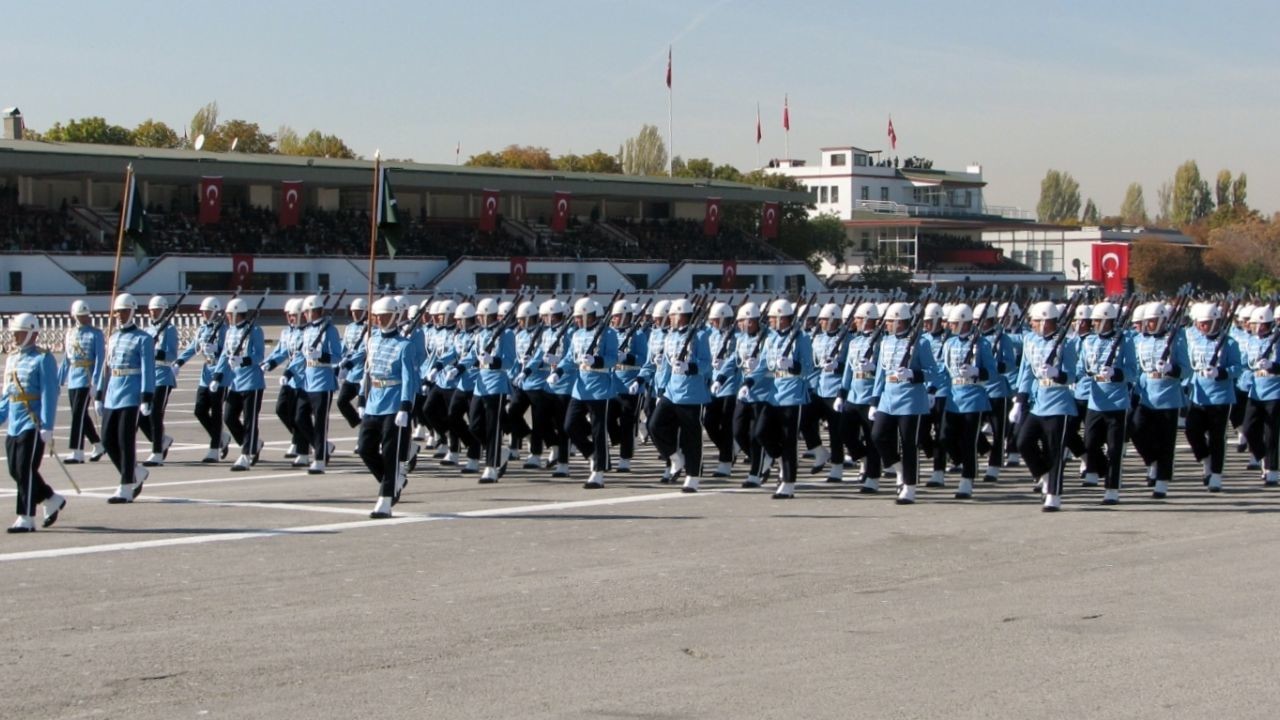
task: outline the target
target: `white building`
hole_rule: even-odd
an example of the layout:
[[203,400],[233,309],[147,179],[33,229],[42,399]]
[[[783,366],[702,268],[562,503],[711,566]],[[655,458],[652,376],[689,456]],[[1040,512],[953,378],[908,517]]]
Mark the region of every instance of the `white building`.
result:
[[1175,230],[1143,227],[1084,227],[1080,228],[1037,225],[1023,228],[993,228],[982,232],[982,239],[992,246],[1001,250],[1005,256],[1016,262],[1024,263],[1036,271],[1061,275],[1072,285],[1088,283],[1094,276],[1092,265],[1093,245],[1100,243],[1120,243],[1131,244],[1140,240],[1153,240],[1190,248],[1199,247],[1192,238]]

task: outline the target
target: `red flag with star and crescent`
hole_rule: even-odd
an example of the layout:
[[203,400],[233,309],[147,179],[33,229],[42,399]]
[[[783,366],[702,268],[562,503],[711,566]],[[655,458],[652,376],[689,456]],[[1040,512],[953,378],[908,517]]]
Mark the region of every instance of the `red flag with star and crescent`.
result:
[[552,214],[550,227],[553,232],[562,233],[567,229],[570,209],[570,202],[571,194],[568,192],[555,192],[553,198]]
[[484,190],[482,194],[482,204],[478,227],[482,232],[491,233],[496,229],[500,193],[496,190]]
[[737,283],[737,264],[736,260],[724,260],[722,263],[722,276],[720,289],[725,290],[731,290],[736,289]]
[[1126,294],[1126,281],[1129,275],[1129,245],[1125,243],[1094,243],[1092,247],[1092,261],[1093,279],[1101,284],[1106,296],[1120,296]]
[[198,219],[201,224],[215,224],[219,222],[222,204],[223,177],[202,177],[199,185],[200,197],[200,203]]
[[665,82],[668,89],[672,89],[672,50],[669,46],[668,61],[666,71]]
[[518,290],[526,284],[528,269],[528,258],[521,256],[510,257],[507,289]]
[[706,207],[704,221],[704,235],[711,237],[718,235],[720,227],[721,213],[721,198],[708,198],[706,202]]
[[786,95],[784,95],[784,110],[782,120],[782,124],[785,131],[790,131],[789,103]]
[[282,198],[278,216],[278,227],[293,227],[299,225],[302,202],[302,181],[283,181],[281,185]]
[[897,137],[891,116],[888,122],[887,134],[891,144],[891,148],[896,150],[896,145]]
[[780,205],[776,202],[767,202],[763,204],[761,223],[761,237],[764,239],[772,239],[777,238],[778,234],[780,217]]
[[232,256],[232,263],[233,267],[231,289],[238,288],[245,290],[249,289],[251,285],[250,280],[254,270],[254,256],[250,254],[237,254]]

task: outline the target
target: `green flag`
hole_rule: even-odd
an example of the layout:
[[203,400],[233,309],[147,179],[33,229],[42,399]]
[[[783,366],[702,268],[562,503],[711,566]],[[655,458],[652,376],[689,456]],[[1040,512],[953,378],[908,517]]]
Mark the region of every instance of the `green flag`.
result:
[[393,240],[398,241],[399,235],[398,205],[389,181],[389,169],[383,168],[377,196],[374,203],[376,224],[381,236],[386,242],[388,254],[391,259],[395,258],[397,251]]
[[136,237],[146,233],[146,215],[141,196],[138,190],[135,176],[130,173],[125,196],[125,201],[122,208],[124,230],[127,235]]

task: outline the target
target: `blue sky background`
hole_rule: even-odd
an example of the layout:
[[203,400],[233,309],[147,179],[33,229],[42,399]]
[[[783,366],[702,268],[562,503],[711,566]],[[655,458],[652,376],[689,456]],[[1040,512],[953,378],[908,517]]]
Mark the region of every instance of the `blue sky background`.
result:
[[0,104],[21,106],[29,126],[41,130],[72,117],[99,115],[128,128],[151,116],[180,129],[203,103],[216,99],[223,119],[246,118],[272,132],[282,124],[339,135],[357,152],[452,164],[457,142],[466,156],[514,143],[545,146],[554,154],[614,151],[645,122],[667,131],[666,51],[674,45],[674,153],[749,168],[756,165],[755,114],[758,101],[765,123],[759,158],[783,156],[781,109],[784,92],[791,97],[790,155],[815,161],[821,146],[844,144],[887,149],[886,122],[892,113],[902,156],[924,155],[947,169],[981,162],[989,182],[987,202],[1034,208],[1040,180],[1049,167],[1069,171],[1105,213],[1117,212],[1128,182],[1142,182],[1151,214],[1156,211],[1156,189],[1184,160],[1195,159],[1210,178],[1222,168],[1249,173],[1250,205],[1269,213],[1280,209],[1280,91],[1280,53],[1276,52],[1280,3],[1247,1],[1138,3],[1108,2],[774,2],[766,0],[545,0],[541,2],[409,2],[400,0],[196,3],[119,0],[107,3],[50,1],[9,6],[0,30],[7,63]]

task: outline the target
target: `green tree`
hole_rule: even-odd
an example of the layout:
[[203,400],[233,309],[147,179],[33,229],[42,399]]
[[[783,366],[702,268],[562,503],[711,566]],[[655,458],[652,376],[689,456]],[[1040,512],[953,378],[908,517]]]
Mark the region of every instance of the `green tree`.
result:
[[133,141],[135,145],[143,147],[171,149],[181,147],[181,141],[176,132],[163,122],[147,119],[138,125],[132,132]]
[[555,170],[555,165],[547,148],[531,146],[523,146],[512,144],[497,153],[487,151],[478,155],[473,155],[465,164],[469,166],[540,170]]
[[1219,208],[1224,208],[1232,205],[1231,198],[1232,175],[1229,170],[1223,169],[1218,174],[1216,180],[1216,203]]
[[1161,184],[1157,191],[1157,196],[1158,214],[1156,220],[1157,224],[1164,225],[1169,224],[1171,217],[1173,187],[1168,181]]
[[1234,207],[1241,208],[1247,208],[1247,178],[1246,173],[1241,172],[1235,179],[1232,187],[1231,202]]
[[620,156],[624,174],[653,176],[666,174],[668,155],[664,140],[655,125],[644,124],[636,136],[628,139],[624,142]]
[[860,283],[867,288],[886,289],[900,288],[907,285],[911,279],[912,273],[909,268],[899,262],[898,258],[891,256],[877,248],[874,252],[868,255],[861,266],[860,275]]
[[1100,213],[1093,200],[1088,198],[1081,216],[1081,223],[1085,225],[1095,226],[1100,223]]
[[218,125],[211,134],[206,134],[205,150],[220,152],[230,151],[234,145],[235,152],[261,154],[269,154],[274,152],[272,145],[275,141],[275,136],[262,132],[258,124],[234,118]]
[[1050,169],[1042,181],[1040,198],[1036,208],[1039,220],[1046,223],[1074,223],[1080,213],[1081,205],[1079,186],[1069,173]]
[[1141,184],[1134,182],[1128,186],[1121,208],[1120,213],[1123,224],[1133,226],[1143,226],[1149,222],[1145,205],[1144,193]]
[[133,145],[133,134],[124,127],[109,124],[104,118],[96,116],[69,120],[65,126],[56,122],[42,137],[47,141],[56,142],[85,143],[115,145]]
[[324,134],[318,130],[313,129],[306,135],[300,137],[296,131],[288,126],[281,126],[276,137],[276,149],[280,154],[298,156],[352,159],[357,156],[338,136]]
[[194,143],[199,136],[204,135],[207,142],[218,126],[218,106],[215,100],[202,107],[194,114],[190,123],[190,142]]
[[554,161],[555,169],[568,172],[580,172],[610,174],[621,174],[621,166],[616,157],[600,150],[583,157],[575,154],[568,154],[557,157]]
[[1179,227],[1188,225],[1209,215],[1213,209],[1213,199],[1209,185],[1201,176],[1195,160],[1188,160],[1179,167],[1175,174],[1171,193],[1170,222]]
[[674,177],[695,178],[711,178],[715,170],[715,164],[708,158],[693,158],[687,161],[677,157],[672,164],[672,172]]

